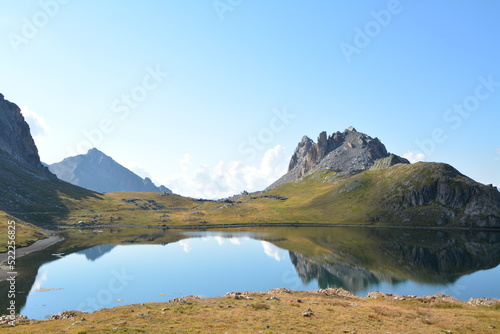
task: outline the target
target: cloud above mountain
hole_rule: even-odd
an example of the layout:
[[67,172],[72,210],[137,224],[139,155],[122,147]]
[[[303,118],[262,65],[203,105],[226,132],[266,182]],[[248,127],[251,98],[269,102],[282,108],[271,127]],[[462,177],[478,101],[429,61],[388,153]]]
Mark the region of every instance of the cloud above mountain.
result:
[[227,197],[242,192],[243,190],[252,191],[262,190],[285,173],[287,168],[288,158],[285,154],[285,149],[282,145],[277,145],[265,152],[259,164],[256,166],[249,165],[241,161],[220,161],[214,166],[204,165],[193,168],[192,163],[192,154],[186,153],[180,161],[181,172],[163,181],[166,184],[176,193],[186,196],[208,198],[220,198]]
[[419,161],[424,161],[426,157],[425,154],[419,152],[407,151],[404,155],[403,153],[403,157],[410,161],[410,163],[421,162]]
[[44,140],[47,135],[49,134],[50,128],[44,118],[30,108],[26,106],[20,106],[21,112],[26,121],[29,125],[31,134],[35,141],[35,142],[39,142]]

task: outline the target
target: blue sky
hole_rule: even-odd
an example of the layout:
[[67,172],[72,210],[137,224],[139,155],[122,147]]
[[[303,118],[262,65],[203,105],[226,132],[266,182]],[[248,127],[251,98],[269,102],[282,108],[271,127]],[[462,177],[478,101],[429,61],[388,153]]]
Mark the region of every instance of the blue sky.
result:
[[65,0],[16,1],[0,0],[0,91],[7,99],[20,105],[31,126],[42,160],[50,164],[95,146],[129,168],[184,195],[200,197],[220,197],[245,190],[260,190],[279,177],[287,167],[290,156],[303,135],[316,139],[319,133],[341,131],[350,126],[381,140],[389,151],[412,159],[450,163],[463,173],[481,182],[500,185],[500,19],[500,2],[496,1],[299,1],[256,1],[234,0],[198,1],[89,1]]

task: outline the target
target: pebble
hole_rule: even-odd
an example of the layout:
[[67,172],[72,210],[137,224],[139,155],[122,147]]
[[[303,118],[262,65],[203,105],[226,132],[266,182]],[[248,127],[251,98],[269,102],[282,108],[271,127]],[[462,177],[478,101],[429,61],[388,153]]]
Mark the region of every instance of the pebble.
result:
[[315,315],[314,314],[313,312],[310,308],[308,309],[304,312],[303,311],[302,316],[306,317],[310,317]]

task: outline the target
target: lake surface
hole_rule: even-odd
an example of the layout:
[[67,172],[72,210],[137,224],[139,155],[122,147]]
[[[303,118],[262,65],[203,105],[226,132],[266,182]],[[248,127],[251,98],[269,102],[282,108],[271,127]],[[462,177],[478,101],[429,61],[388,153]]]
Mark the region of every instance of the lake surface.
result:
[[[340,228],[303,228],[261,229],[257,231],[220,231],[216,232],[148,231],[140,233],[116,231],[73,232],[64,243],[26,260],[26,271],[17,279],[25,283],[25,291],[21,291],[18,300],[22,307],[20,313],[32,318],[42,319],[65,310],[75,309],[90,312],[102,308],[144,302],[164,302],[187,295],[198,295],[208,297],[219,296],[231,291],[266,291],[272,288],[284,287],[292,289],[313,291],[328,287],[341,287],[363,297],[374,290],[403,295],[425,295],[443,293],[465,301],[472,297],[485,297],[500,298],[500,232],[424,231],[363,228]],[[88,243],[90,247],[75,247],[84,241]],[[43,259],[36,268],[36,257]]]

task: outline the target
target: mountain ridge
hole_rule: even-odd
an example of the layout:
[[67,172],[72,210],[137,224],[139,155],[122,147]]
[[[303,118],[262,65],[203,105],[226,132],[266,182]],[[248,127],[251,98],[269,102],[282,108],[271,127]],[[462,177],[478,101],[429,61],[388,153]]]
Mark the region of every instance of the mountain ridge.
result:
[[172,193],[172,191],[164,186],[155,186],[149,177],[142,178],[96,148],[92,148],[86,154],[82,154],[66,158],[60,162],[49,165],[49,170],[62,180],[81,187],[102,193],[107,192],[127,191],[140,192],[153,192]]

